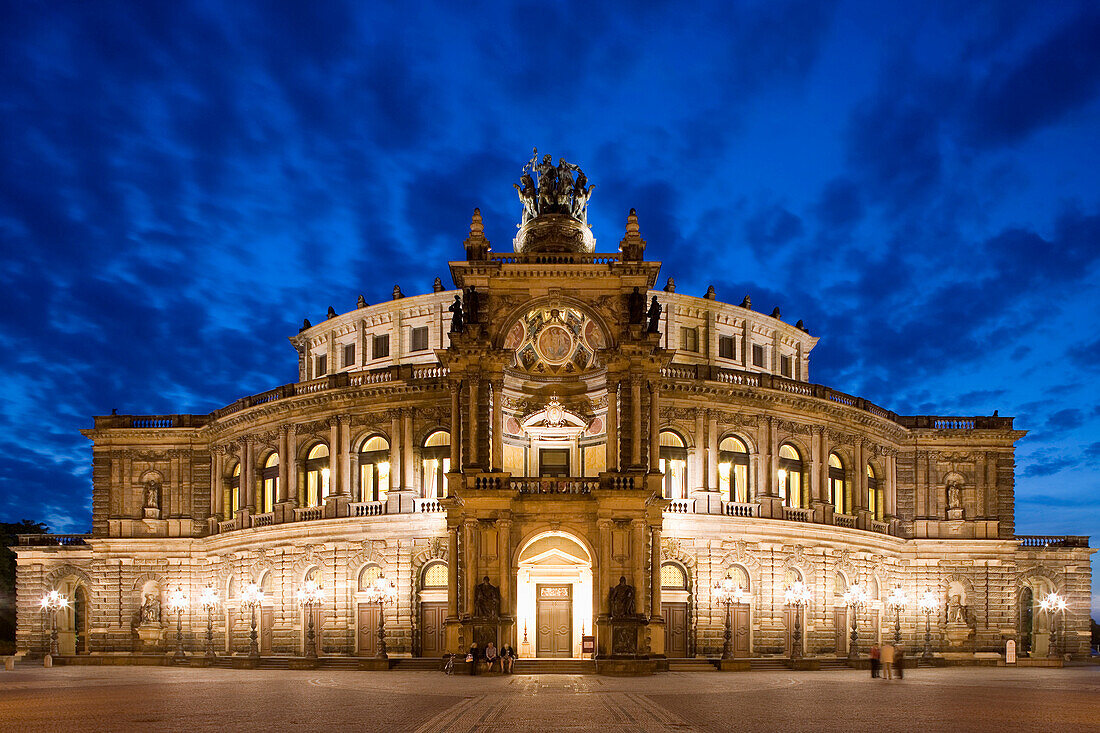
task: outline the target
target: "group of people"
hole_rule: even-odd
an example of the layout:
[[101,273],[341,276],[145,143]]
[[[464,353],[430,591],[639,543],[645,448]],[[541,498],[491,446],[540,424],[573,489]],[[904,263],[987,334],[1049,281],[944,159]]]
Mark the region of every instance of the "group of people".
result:
[[505,644],[498,650],[494,642],[489,641],[482,652],[476,642],[471,644],[465,660],[470,663],[470,674],[475,676],[478,672],[478,667],[483,661],[487,666],[487,672],[498,671],[502,673],[512,673],[517,654],[510,644]]
[[880,647],[876,644],[871,647],[870,651],[871,673],[872,678],[884,678],[891,681],[895,672],[899,680],[903,679],[904,675],[905,660],[904,647],[887,643]]

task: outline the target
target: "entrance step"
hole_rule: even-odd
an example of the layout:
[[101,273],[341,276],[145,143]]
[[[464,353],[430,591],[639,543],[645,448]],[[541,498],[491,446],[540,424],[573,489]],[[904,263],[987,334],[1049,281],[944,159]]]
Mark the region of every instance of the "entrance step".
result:
[[838,658],[819,657],[818,660],[820,665],[819,669],[822,671],[829,670],[846,670],[851,669],[846,659]]
[[518,659],[515,663],[513,673],[518,674],[594,674],[596,669],[594,660],[568,659]]
[[397,658],[391,660],[391,669],[399,671],[441,671],[443,666],[443,661],[439,658],[429,657],[427,658]]
[[786,659],[776,658],[753,658],[749,660],[750,662],[750,671],[770,671],[787,670]]
[[673,672],[716,672],[717,668],[712,660],[704,658],[668,658],[668,671]]

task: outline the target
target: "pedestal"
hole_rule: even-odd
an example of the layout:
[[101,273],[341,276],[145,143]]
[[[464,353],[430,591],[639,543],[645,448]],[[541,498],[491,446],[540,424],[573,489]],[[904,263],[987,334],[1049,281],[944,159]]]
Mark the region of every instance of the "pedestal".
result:
[[946,625],[945,637],[950,647],[960,647],[964,645],[973,634],[973,631],[968,625],[957,622],[951,622]]
[[622,676],[649,675],[657,670],[657,661],[648,655],[644,636],[650,621],[640,616],[634,617],[600,617],[597,621],[597,626],[608,638],[608,643],[599,645],[601,651],[596,660],[596,669],[599,674]]
[[163,650],[163,645],[164,629],[159,625],[146,624],[138,627],[137,632],[140,644],[139,653],[155,653]]
[[160,519],[160,509],[153,507],[143,507],[143,519]]

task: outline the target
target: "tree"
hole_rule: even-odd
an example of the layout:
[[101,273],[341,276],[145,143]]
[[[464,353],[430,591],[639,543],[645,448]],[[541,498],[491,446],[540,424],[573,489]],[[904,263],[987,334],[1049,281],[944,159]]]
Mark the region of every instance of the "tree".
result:
[[11,549],[17,542],[17,534],[48,534],[49,530],[45,524],[24,519],[17,523],[0,523],[0,648],[14,647],[16,624],[15,604],[16,558],[15,552]]

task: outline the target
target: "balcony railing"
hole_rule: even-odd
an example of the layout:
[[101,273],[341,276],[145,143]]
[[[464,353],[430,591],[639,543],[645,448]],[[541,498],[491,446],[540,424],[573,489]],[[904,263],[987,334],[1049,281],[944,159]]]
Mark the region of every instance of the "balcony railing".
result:
[[805,508],[784,507],[783,509],[784,519],[789,521],[812,522],[813,520],[813,514],[812,510]]
[[446,507],[439,499],[435,498],[422,499],[418,498],[414,500],[414,511],[417,513],[440,513],[446,511]]
[[386,513],[386,503],[379,501],[372,501],[370,502],[356,502],[349,504],[349,515],[355,517],[379,516]]
[[544,477],[536,477],[534,478],[513,478],[509,480],[511,488],[521,494],[588,494],[599,488],[599,479]]
[[857,517],[850,515],[838,513],[833,514],[833,522],[835,526],[837,526],[854,529],[857,528]]
[[489,261],[504,264],[609,264],[619,262],[622,257],[617,253],[612,254],[578,253],[563,252],[559,253],[489,253]]
[[759,505],[755,503],[724,502],[723,512],[726,516],[739,517],[755,517],[759,516]]
[[684,514],[693,512],[694,506],[694,502],[689,499],[672,499],[664,511],[666,512],[673,513]]
[[303,508],[294,508],[295,521],[312,521],[322,519],[324,518],[324,507],[303,507]]
[[253,527],[264,527],[273,525],[275,517],[274,512],[270,512],[268,513],[258,514],[250,516],[250,525]]
[[79,546],[87,544],[86,540],[93,536],[89,534],[21,534],[17,536],[17,541],[19,546],[35,546],[39,547],[60,546]]
[[1089,548],[1089,536],[1048,536],[1026,535],[1016,535],[1020,548]]

